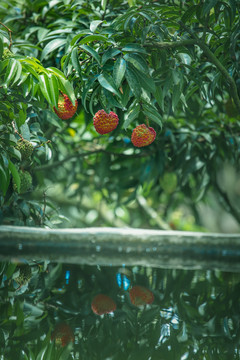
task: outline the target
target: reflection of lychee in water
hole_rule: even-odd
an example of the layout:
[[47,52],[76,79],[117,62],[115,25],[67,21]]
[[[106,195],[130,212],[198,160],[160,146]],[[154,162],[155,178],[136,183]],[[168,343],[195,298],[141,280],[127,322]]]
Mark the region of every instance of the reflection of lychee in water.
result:
[[97,294],[92,301],[91,306],[93,312],[98,315],[102,315],[105,314],[110,313],[116,310],[116,304],[113,299],[112,300],[109,296],[102,294]]
[[154,300],[154,294],[148,289],[142,286],[141,286],[135,285],[137,286],[133,286],[131,290],[129,292],[131,303],[136,306],[142,306],[147,304],[151,304]]
[[64,323],[60,323],[58,324],[57,324],[54,330],[51,335],[51,339],[53,342],[54,340],[56,344],[61,346],[63,347],[67,345],[71,342],[74,342],[74,334],[71,328],[68,324]]

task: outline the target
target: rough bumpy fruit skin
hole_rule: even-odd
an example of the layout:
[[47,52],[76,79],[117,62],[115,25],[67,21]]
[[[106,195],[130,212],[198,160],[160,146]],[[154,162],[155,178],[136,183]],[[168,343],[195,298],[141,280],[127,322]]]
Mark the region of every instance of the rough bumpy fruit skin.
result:
[[14,279],[20,286],[25,285],[30,281],[32,274],[31,267],[28,265],[22,265],[18,267],[19,271],[19,276]]
[[63,347],[67,345],[71,342],[74,342],[74,334],[71,328],[68,324],[64,323],[59,323],[55,328],[52,334],[51,333],[51,338],[52,342],[54,340],[57,346],[58,345],[59,345]]
[[134,146],[139,147],[143,147],[149,145],[154,141],[156,137],[156,133],[154,129],[152,127],[148,127],[144,124],[140,124],[142,125],[139,125],[134,129],[132,133],[131,140]]
[[58,109],[54,108],[56,107],[53,108],[58,117],[64,120],[70,119],[74,115],[77,110],[78,105],[78,101],[76,100],[74,106],[68,96],[66,94],[62,94],[59,96],[58,105]]
[[4,60],[13,56],[14,54],[7,48],[5,48],[3,52],[2,59],[3,60]]
[[108,115],[103,109],[100,109],[95,115],[93,119],[94,121],[93,123],[96,130],[100,135],[106,134],[112,131],[117,127],[119,120],[118,116],[114,112],[110,112]]
[[17,150],[19,150],[22,156],[22,159],[28,159],[32,155],[34,147],[33,146],[30,141],[23,139],[19,139],[21,140],[18,140],[16,147]]
[[148,289],[142,286],[139,286],[137,285],[133,287],[129,292],[130,299],[132,304],[136,306],[142,306],[147,304],[151,304],[154,300],[154,294]]
[[110,313],[116,310],[116,304],[113,299],[112,300],[109,296],[102,294],[97,294],[92,301],[91,306],[93,312],[98,315],[102,315],[105,314]]
[[19,194],[22,194],[26,192],[31,189],[32,183],[32,177],[29,172],[20,170],[22,171],[19,171],[20,181],[20,190],[19,192],[18,191],[17,186],[14,180],[13,181],[13,187],[14,191],[15,191],[19,193]]

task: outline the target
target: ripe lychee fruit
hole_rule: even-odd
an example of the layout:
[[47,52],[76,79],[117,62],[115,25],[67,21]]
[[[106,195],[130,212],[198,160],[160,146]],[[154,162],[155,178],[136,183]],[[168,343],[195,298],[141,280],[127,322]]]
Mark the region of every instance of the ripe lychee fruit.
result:
[[19,139],[16,146],[16,149],[20,151],[23,160],[26,159],[27,159],[32,155],[34,147],[30,141],[23,139]]
[[137,286],[133,286],[131,290],[129,292],[130,299],[132,304],[136,306],[140,306],[148,304],[151,304],[154,300],[154,294],[148,289],[142,286],[135,285]]
[[96,130],[100,135],[108,133],[112,131],[117,127],[119,120],[119,119],[116,113],[115,113],[111,111],[108,115],[103,109],[101,110],[100,110],[95,114],[93,119],[94,121],[93,123]]
[[58,108],[57,110],[54,106],[53,108],[58,117],[62,119],[63,120],[69,119],[69,118],[73,117],[73,116],[77,110],[78,105],[78,101],[76,99],[75,101],[75,105],[73,105],[71,101],[67,95],[65,94],[61,94],[59,95],[58,104]]
[[93,312],[98,315],[101,315],[113,312],[116,310],[116,304],[113,299],[106,295],[102,294],[97,294],[92,301],[91,306]]
[[66,323],[60,323],[58,324],[57,324],[54,330],[51,335],[51,339],[52,341],[54,340],[57,346],[58,345],[59,345],[63,347],[67,345],[68,343],[73,342],[74,342],[74,335],[73,331],[70,326]]
[[138,147],[142,147],[146,146],[150,144],[154,141],[156,137],[156,133],[154,129],[152,127],[148,127],[144,124],[140,124],[142,125],[138,125],[133,131],[131,136],[131,140],[134,146]]

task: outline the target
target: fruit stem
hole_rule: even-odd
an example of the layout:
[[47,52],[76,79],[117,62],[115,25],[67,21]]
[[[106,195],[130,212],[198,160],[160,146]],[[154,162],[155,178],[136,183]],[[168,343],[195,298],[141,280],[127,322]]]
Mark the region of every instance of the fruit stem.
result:
[[6,26],[6,25],[1,22],[0,21],[0,25],[1,25],[6,28],[9,33],[9,42],[10,40],[9,47],[9,51],[11,49],[12,43],[12,30]]

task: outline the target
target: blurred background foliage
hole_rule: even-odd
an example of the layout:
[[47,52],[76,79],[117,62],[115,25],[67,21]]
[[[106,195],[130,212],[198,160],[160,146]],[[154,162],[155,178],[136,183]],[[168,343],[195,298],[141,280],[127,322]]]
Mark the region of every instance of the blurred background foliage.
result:
[[[239,304],[240,276],[236,273],[226,273],[218,271],[194,271],[147,268],[137,266],[120,268],[61,264],[40,261],[0,263],[0,328],[1,360],[68,360],[72,359],[115,360],[177,359],[186,360],[216,360],[239,359],[240,353],[239,343],[240,339],[239,317],[240,311]],[[111,297],[116,304],[116,310],[112,313],[99,316],[92,311],[91,302],[97,294],[104,294]],[[134,285],[142,286],[150,290],[155,298],[152,304],[139,307],[132,304],[129,293]],[[58,334],[60,326],[63,333]]]
[[[240,108],[240,1],[173,1],[107,0],[97,1],[77,0],[31,1],[0,1],[0,224],[58,227],[112,226],[124,226],[161,229],[202,230],[226,232],[238,232],[240,228],[239,134]],[[118,113],[120,125],[110,134],[99,136],[93,126],[93,115],[101,108]],[[146,121],[157,131],[157,138],[150,146],[140,149],[134,148],[130,140],[133,128]],[[58,100],[59,90],[66,92],[73,102],[78,99],[78,113],[71,119],[62,122],[52,110]],[[33,154],[25,160],[17,148],[17,142],[22,137],[33,144]],[[21,171],[30,173],[32,182],[24,193],[20,192]]]

